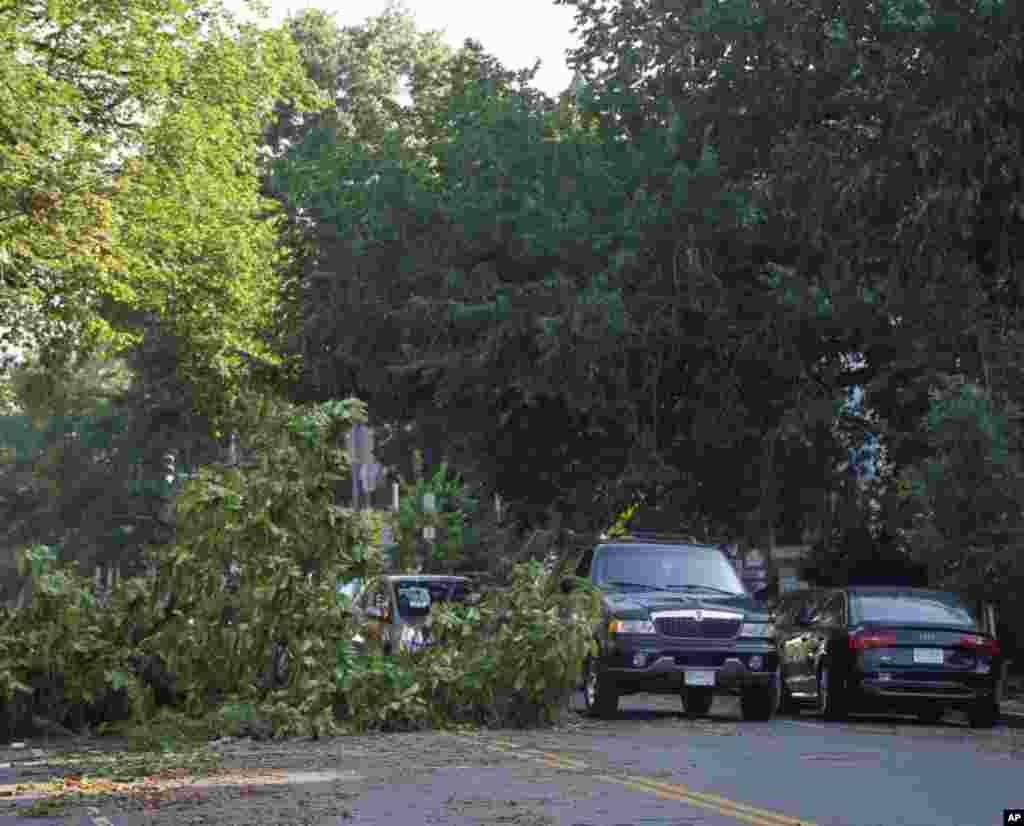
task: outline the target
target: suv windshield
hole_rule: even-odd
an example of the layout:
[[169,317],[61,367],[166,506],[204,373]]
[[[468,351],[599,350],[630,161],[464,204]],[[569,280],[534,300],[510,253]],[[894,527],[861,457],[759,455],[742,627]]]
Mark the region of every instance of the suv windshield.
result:
[[728,594],[745,594],[745,590],[732,565],[720,551],[714,548],[663,546],[610,545],[600,547],[595,554],[592,568],[595,585],[610,585],[614,587],[617,583],[629,583],[635,587],[648,587],[655,590],[701,588]]
[[394,583],[396,598],[399,614],[404,618],[412,618],[423,617],[429,614],[432,604],[440,602],[465,602],[470,593],[469,581],[459,580],[450,581],[423,579],[402,579]]
[[852,594],[851,605],[854,615],[862,622],[919,625],[936,625],[975,630],[980,628],[978,615],[966,607],[956,595],[937,593],[916,593],[904,592]]

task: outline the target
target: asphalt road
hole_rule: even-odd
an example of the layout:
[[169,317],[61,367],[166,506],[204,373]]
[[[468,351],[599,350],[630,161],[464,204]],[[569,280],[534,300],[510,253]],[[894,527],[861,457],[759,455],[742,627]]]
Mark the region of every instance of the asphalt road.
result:
[[[557,730],[488,732],[468,735],[421,733],[338,739],[314,745],[234,744],[226,753],[239,772],[212,785],[194,784],[156,808],[121,807],[108,800],[58,817],[27,820],[14,814],[23,801],[10,801],[0,816],[0,825],[137,826],[144,824],[245,824],[249,826],[371,826],[491,826],[737,826],[992,826],[1002,823],[1002,809],[1024,806],[1024,730],[972,731],[956,719],[937,726],[890,718],[859,718],[844,724],[825,724],[813,716],[781,717],[766,723],[743,723],[733,702],[719,701],[708,720],[683,719],[675,697],[626,697],[620,718],[612,721],[578,719]],[[14,765],[0,769],[0,793],[11,785]]]

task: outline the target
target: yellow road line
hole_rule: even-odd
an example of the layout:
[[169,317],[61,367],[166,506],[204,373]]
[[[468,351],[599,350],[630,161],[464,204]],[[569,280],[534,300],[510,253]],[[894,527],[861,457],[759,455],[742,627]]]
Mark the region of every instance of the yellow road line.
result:
[[766,819],[762,817],[722,807],[704,802],[683,794],[655,789],[644,783],[635,780],[605,775],[599,775],[597,779],[616,784],[635,791],[651,795],[657,798],[677,802],[757,826],[776,826],[777,821]]
[[587,764],[580,761],[557,754],[530,750],[523,750],[523,752],[529,755],[540,759],[557,762],[567,767],[577,770],[582,770],[587,768]]
[[710,794],[695,791],[681,785],[664,783],[646,778],[627,777],[613,782],[625,781],[653,792],[676,796],[696,806],[713,810],[737,819],[776,826],[815,826],[813,824],[791,816],[755,807]]
[[[594,775],[595,779],[612,783],[661,798],[680,802],[758,826],[816,826],[812,823],[791,816],[759,808],[708,793],[698,792],[683,786],[638,777],[601,774]],[[559,754],[520,748],[513,742],[506,740],[492,740],[487,745],[496,751],[523,759],[538,761],[550,768],[580,770],[588,768],[584,762],[564,757]]]
[[586,764],[562,756],[533,750],[520,749],[490,744],[488,747],[495,751],[522,759],[539,761],[549,767],[567,770],[580,770],[586,768]]

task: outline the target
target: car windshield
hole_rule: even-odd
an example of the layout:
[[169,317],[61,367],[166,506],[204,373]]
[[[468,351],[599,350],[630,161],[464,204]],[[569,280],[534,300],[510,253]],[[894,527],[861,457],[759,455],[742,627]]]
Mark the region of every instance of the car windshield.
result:
[[976,630],[980,628],[979,615],[963,604],[959,597],[953,594],[925,594],[909,592],[854,594],[851,600],[851,607],[858,621],[883,624],[934,625]]
[[394,582],[399,614],[404,618],[413,618],[426,616],[430,611],[432,605],[441,602],[465,602],[470,593],[469,581],[459,580],[404,579]]
[[738,595],[746,592],[733,567],[718,549],[693,547],[610,545],[598,548],[593,561],[593,580],[595,584],[615,587],[615,583],[626,582],[656,590],[670,589],[691,590],[703,589],[721,593]]

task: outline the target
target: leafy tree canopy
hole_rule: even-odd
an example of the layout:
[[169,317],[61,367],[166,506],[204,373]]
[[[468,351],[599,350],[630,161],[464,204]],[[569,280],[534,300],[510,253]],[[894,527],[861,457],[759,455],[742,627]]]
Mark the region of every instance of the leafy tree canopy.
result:
[[159,317],[182,343],[182,367],[202,389],[212,408],[231,394],[224,391],[242,363],[239,353],[267,357],[259,332],[269,319],[277,294],[275,270],[282,254],[275,244],[274,205],[259,195],[260,139],[279,100],[290,100],[300,110],[316,104],[292,40],[284,33],[238,23],[216,3],[162,0],[4,2],[0,24],[0,305],[20,310],[4,314],[5,336],[32,345],[31,320],[40,317],[53,323],[39,345],[54,359],[103,339],[123,346],[139,339],[138,320]]

